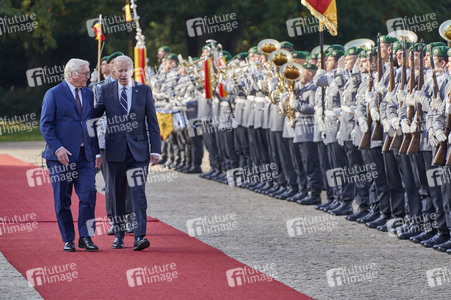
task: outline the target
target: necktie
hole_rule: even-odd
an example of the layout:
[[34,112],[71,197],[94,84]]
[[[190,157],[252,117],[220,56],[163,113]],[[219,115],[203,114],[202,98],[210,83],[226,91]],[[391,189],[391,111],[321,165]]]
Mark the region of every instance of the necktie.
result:
[[[75,97],[78,108],[80,115],[82,114],[82,107],[81,102],[79,96],[79,92],[78,94],[79,89],[77,88],[75,88]],[[81,144],[82,145],[84,145],[84,142],[83,131],[82,129]]]
[[75,98],[78,108],[80,115],[82,114],[82,107],[81,102],[79,96],[79,89],[77,88],[75,88]]
[[123,87],[122,90],[120,98],[120,103],[122,107],[124,115],[126,115],[128,112],[128,104],[127,100],[126,87]]

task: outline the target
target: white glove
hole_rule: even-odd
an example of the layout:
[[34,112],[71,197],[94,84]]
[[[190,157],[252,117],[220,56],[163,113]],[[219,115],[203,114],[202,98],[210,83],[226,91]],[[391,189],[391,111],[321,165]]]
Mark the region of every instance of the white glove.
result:
[[278,78],[276,77],[272,77],[269,82],[268,84],[269,90],[269,91],[273,91],[277,88],[278,82]]
[[367,121],[364,117],[361,117],[358,119],[359,127],[362,133],[364,133],[368,131],[369,129]]
[[437,147],[439,143],[439,142],[435,136],[434,134],[434,130],[432,128],[428,130],[428,134],[429,142],[433,147]]
[[421,91],[415,91],[414,96],[416,104],[417,103],[422,104],[423,100],[426,96],[423,90],[419,90]]
[[341,112],[341,108],[334,108],[333,111],[336,116],[340,116]]
[[353,67],[352,72],[354,74],[359,73],[361,71],[360,66],[360,59],[357,59]]
[[295,107],[297,103],[298,102],[292,94],[291,93],[290,98],[289,104],[291,108],[295,108]]
[[408,120],[407,119],[403,119],[402,121],[401,119],[401,128],[403,133],[411,133],[410,131],[410,127],[408,123]]
[[408,94],[406,97],[406,105],[411,106],[415,106],[416,103],[415,100],[413,92],[412,94]]
[[319,69],[316,74],[315,77],[318,76],[320,76],[326,73],[327,72],[323,69]]
[[370,113],[371,117],[373,120],[374,121],[379,121],[380,119],[380,115],[378,111],[377,112],[377,108],[374,107],[370,109]]
[[442,102],[441,101],[440,97],[437,94],[437,98],[433,98],[431,102],[431,109],[435,111],[439,110],[439,108]]
[[357,107],[355,106],[350,106],[351,114],[355,114],[355,111]]
[[390,125],[387,119],[383,119],[381,122],[381,123],[383,127],[384,132],[387,133],[389,132],[390,126]]
[[[439,142],[443,142],[447,140],[447,136],[445,135],[444,131],[439,129],[435,132],[435,136],[438,141]],[[434,129],[430,129],[430,131],[432,130]]]
[[353,129],[350,134],[351,138],[351,140],[354,140],[355,138],[355,129]]
[[390,122],[392,126],[395,130],[398,130],[399,128],[399,119],[396,117],[395,117],[391,119]]
[[367,104],[371,102],[374,97],[374,92],[368,92],[368,90],[365,94],[365,101]]
[[341,142],[341,135],[340,131],[338,131],[336,137],[339,144],[339,145],[343,146],[344,144],[342,140]]
[[91,76],[90,81],[93,83],[97,83],[98,75],[97,69],[93,69],[95,70],[91,73]]
[[338,64],[337,68],[339,72],[341,71],[342,73],[345,66],[345,60],[344,62],[345,57],[343,56],[339,58],[338,63]]
[[407,94],[405,90],[399,90],[397,94],[397,98],[399,103],[404,102],[406,98]]
[[287,93],[284,93],[280,95],[280,103],[282,103],[287,99],[288,95]]
[[375,87],[376,92],[379,93],[384,94],[387,90],[386,86],[385,85],[382,80],[378,82],[376,82]]
[[413,133],[417,131],[417,122],[413,121],[410,127],[410,132]]

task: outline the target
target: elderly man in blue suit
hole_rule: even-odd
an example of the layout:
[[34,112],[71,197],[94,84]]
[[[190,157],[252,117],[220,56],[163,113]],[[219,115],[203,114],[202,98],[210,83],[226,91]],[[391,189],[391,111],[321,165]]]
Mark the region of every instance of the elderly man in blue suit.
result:
[[145,238],[147,218],[147,203],[145,191],[145,186],[149,164],[154,165],[158,162],[161,151],[160,132],[151,90],[149,86],[139,84],[132,79],[134,67],[131,58],[127,56],[120,56],[115,59],[113,67],[118,80],[101,86],[100,95],[95,105],[95,110],[98,118],[106,111],[107,127],[105,138],[105,159],[108,163],[108,169],[107,184],[110,188],[110,195],[113,201],[113,219],[115,239],[113,243],[113,249],[124,249],[125,220],[126,216],[125,203],[127,184],[131,189],[134,219],[133,223],[135,240],[133,250],[140,251],[150,246],[150,242]]
[[88,134],[87,122],[95,118],[93,107],[93,92],[85,86],[90,76],[89,62],[79,59],[71,59],[66,65],[64,72],[65,81],[47,91],[43,100],[40,124],[40,129],[43,137],[46,142],[46,147],[42,157],[46,159],[46,163],[49,170],[53,190],[55,211],[64,246],[63,251],[75,252],[75,233],[72,213],[70,207],[73,186],[79,199],[79,208],[78,223],[79,239],[78,246],[89,251],[97,251],[98,247],[93,242],[89,234],[87,225],[95,219],[94,213],[96,200],[95,175],[95,168],[99,166],[101,162],[97,136]]

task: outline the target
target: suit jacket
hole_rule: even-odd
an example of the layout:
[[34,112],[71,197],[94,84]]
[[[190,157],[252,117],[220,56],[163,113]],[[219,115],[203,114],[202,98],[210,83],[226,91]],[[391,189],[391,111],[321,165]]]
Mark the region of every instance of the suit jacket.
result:
[[131,108],[128,115],[124,115],[118,96],[118,82],[114,81],[105,85],[101,86],[101,92],[94,108],[96,116],[99,117],[106,111],[107,123],[107,131],[105,137],[105,159],[109,162],[125,162],[126,156],[126,146],[128,146],[133,156],[136,161],[148,161],[150,157],[150,153],[161,153],[161,146],[159,125],[157,119],[155,106],[150,87],[146,85],[137,85],[135,81],[132,90]]
[[[94,101],[93,93],[89,88],[85,87],[81,89],[82,99],[82,115],[80,115],[76,101],[66,81],[63,82],[47,91],[44,97],[41,114],[40,129],[43,137],[47,144],[42,157],[48,160],[59,161],[55,153],[60,147],[64,147],[73,155],[69,156],[69,162],[76,162],[79,156],[82,134],[83,132],[83,137],[86,157],[88,161],[94,161],[96,155],[100,153],[99,150],[96,130],[91,127],[87,129],[87,121],[92,121],[95,117],[93,106]],[[92,126],[92,122],[88,122],[88,126]]]

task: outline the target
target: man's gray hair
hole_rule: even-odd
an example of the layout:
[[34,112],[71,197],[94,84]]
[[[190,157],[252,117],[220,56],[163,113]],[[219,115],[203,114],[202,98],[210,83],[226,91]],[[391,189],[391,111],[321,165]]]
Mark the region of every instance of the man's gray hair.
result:
[[123,55],[121,56],[116,57],[113,64],[114,64],[114,68],[115,67],[117,62],[122,61],[127,61],[129,63],[130,67],[130,69],[134,69],[132,68],[134,67],[133,60],[128,56]]
[[73,58],[69,60],[65,67],[64,72],[64,77],[65,79],[69,78],[70,74],[73,72],[78,72],[82,66],[86,65],[89,66],[89,62],[85,60],[74,58]]

